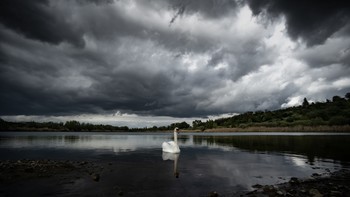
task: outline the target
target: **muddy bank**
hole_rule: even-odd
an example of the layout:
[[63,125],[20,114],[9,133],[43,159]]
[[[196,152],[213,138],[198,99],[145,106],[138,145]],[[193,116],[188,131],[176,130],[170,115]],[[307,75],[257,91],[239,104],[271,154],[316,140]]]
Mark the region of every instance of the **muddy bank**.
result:
[[[99,194],[106,196],[133,196],[132,191],[128,191],[124,188],[116,186],[101,187],[98,183],[112,172],[113,163],[102,163],[87,161],[73,161],[69,160],[65,161],[41,160],[19,160],[13,161],[7,160],[5,161],[0,161],[0,196],[95,196]],[[326,177],[315,173],[310,179],[304,179],[292,178],[288,181],[282,184],[272,185],[253,185],[254,191],[232,191],[232,193],[219,194],[221,192],[211,191],[205,192],[206,188],[203,189],[207,196],[297,196],[312,196],[316,197],[327,196],[350,196],[350,170],[342,170],[331,173]],[[79,185],[86,185],[85,189]],[[85,190],[90,187],[90,191]],[[148,194],[153,193],[148,190]],[[158,192],[154,190],[154,195]],[[125,183],[129,185],[134,183]]]

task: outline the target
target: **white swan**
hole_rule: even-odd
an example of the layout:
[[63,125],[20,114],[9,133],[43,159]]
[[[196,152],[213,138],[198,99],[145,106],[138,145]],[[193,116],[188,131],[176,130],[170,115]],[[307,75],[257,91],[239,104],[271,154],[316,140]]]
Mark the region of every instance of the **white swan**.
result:
[[177,137],[179,128],[178,130],[177,126],[174,130],[174,141],[164,142],[163,141],[162,148],[163,152],[176,153],[180,153],[180,151],[179,147],[177,143]]

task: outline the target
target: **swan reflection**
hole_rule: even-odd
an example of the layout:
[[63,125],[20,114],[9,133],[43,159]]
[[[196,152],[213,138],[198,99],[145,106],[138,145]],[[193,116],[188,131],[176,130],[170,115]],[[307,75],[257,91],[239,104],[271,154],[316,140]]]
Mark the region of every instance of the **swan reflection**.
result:
[[181,154],[177,153],[173,153],[163,152],[162,155],[163,160],[173,160],[174,162],[174,176],[177,178],[179,178],[178,163],[179,155]]

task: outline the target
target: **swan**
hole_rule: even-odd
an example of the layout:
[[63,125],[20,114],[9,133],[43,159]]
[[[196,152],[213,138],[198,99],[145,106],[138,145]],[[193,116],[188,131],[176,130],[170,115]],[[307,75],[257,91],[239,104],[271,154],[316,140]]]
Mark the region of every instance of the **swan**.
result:
[[179,128],[178,130],[177,126],[174,130],[174,141],[164,142],[162,144],[162,148],[163,152],[174,153],[180,153],[180,151],[179,147],[177,143],[177,137]]

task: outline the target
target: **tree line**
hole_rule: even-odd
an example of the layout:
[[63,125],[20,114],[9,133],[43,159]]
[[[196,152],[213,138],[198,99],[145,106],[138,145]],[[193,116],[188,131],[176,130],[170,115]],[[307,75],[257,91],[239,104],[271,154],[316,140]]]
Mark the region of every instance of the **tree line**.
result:
[[172,130],[176,127],[189,130],[202,130],[220,128],[243,128],[255,126],[276,127],[310,126],[319,126],[326,125],[330,126],[341,125],[350,125],[350,93],[347,93],[344,98],[338,96],[334,96],[331,101],[327,99],[325,102],[315,102],[309,103],[308,99],[304,98],[302,105],[273,111],[262,111],[248,112],[230,117],[213,120],[210,119],[206,121],[196,120],[192,121],[192,126],[185,121],[171,124],[167,126],[156,127],[158,126],[139,128],[129,128],[126,126],[119,126],[85,123],[81,123],[74,120],[64,122],[45,122],[41,123],[32,121],[28,122],[9,122],[0,118],[0,131],[9,131],[13,130],[18,131],[116,131],[120,132],[124,131],[128,131],[132,132],[137,131],[163,131]]
[[89,123],[81,123],[74,120],[64,122],[66,123],[58,122],[60,123],[54,122],[43,122],[43,123],[31,121],[29,122],[9,122],[2,119],[0,119],[0,130],[3,131],[13,131],[11,130],[20,131],[127,131],[130,129],[126,126],[121,126],[121,127],[109,125],[105,125],[99,124],[97,125]]

